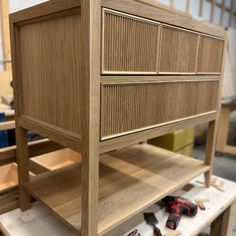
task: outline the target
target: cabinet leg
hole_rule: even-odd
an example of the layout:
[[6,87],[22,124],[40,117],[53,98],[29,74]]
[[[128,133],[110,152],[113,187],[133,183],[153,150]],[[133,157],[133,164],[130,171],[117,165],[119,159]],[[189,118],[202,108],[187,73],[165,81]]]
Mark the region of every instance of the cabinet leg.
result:
[[227,144],[228,129],[229,123],[230,110],[230,106],[228,105],[223,105],[221,106],[220,115],[218,129],[220,135],[217,136],[217,139],[216,150],[220,152],[224,152]]
[[232,234],[232,226],[234,218],[234,214],[236,205],[236,202],[233,204],[224,211],[216,220],[212,223],[210,236],[231,236]]
[[205,153],[205,164],[211,166],[211,169],[207,172],[205,174],[205,183],[207,187],[210,187],[211,180],[213,168],[214,155],[215,151],[216,132],[216,122],[215,120],[210,122],[209,123],[207,134],[206,146]]
[[18,173],[19,194],[19,205],[20,209],[24,211],[30,208],[31,206],[30,195],[25,191],[24,187],[23,187],[25,183],[29,182],[29,160],[28,143],[27,130],[24,129],[20,127],[16,127],[16,133],[17,153]]
[[81,180],[82,188],[82,200],[81,198],[82,204],[82,226],[81,233],[82,231],[82,236],[96,236],[97,234],[98,212],[97,213],[98,203],[98,194],[99,172],[99,157],[98,152],[95,156],[95,153],[90,153],[90,155],[82,155],[82,167],[81,174],[82,182]]

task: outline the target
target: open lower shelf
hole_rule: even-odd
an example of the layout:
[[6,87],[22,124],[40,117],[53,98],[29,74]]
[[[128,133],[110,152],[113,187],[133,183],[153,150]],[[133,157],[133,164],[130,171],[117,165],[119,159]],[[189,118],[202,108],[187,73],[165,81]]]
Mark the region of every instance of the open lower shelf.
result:
[[[182,186],[196,176],[207,171],[211,167],[204,165],[203,162],[159,148],[146,144],[139,144],[110,153],[102,155],[100,159],[99,199],[99,211],[98,234],[101,235],[107,232],[130,217],[156,202],[166,195]],[[80,174],[80,165],[73,166],[51,172],[47,172],[32,179],[30,183],[25,186],[28,192],[43,203],[64,222],[79,231],[81,224],[81,197]]]

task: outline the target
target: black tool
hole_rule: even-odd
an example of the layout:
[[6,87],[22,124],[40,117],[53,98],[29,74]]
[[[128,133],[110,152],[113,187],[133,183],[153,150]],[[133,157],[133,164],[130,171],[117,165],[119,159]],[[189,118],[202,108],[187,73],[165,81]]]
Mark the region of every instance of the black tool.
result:
[[162,236],[160,229],[156,226],[158,223],[158,221],[154,213],[144,213],[144,218],[147,224],[151,225],[153,227],[154,231],[154,236]]
[[134,230],[130,233],[126,236],[141,236],[137,229]]

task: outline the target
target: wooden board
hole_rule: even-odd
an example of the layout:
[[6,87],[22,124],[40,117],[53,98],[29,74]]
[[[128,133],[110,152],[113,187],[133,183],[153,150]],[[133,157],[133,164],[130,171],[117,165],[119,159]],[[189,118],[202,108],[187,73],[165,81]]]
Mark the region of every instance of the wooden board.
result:
[[[15,163],[11,163],[13,164],[3,165],[5,166],[0,166],[0,193],[1,193],[14,187],[17,187],[18,181],[18,175],[17,164]],[[31,172],[30,174],[31,178],[33,175]]]
[[[106,232],[127,219],[158,200],[170,192],[183,185],[194,177],[209,170],[209,166],[204,165],[203,162],[191,159],[147,144],[137,145],[108,154],[100,156],[99,205],[99,218],[98,231],[100,235]],[[32,182],[26,185],[26,189],[36,198],[41,201],[51,209],[61,219],[70,226],[80,230],[80,212],[81,208],[80,201],[81,192],[80,187],[80,167],[78,166],[66,169],[40,175],[35,177]]]
[[52,152],[37,156],[31,159],[32,161],[45,168],[48,170],[53,170],[72,165],[81,161],[81,155],[78,153],[70,149],[64,149],[60,150]]

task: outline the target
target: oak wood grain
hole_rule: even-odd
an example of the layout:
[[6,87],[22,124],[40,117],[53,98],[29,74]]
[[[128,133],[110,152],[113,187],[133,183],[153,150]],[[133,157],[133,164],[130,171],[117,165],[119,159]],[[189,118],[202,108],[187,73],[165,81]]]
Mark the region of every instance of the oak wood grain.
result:
[[103,50],[102,73],[105,74],[114,73],[118,74],[133,73],[157,73],[159,43],[160,27],[160,23],[146,19],[115,11],[114,10],[104,9],[103,16]]
[[81,30],[80,14],[67,16],[54,19],[33,24],[24,25],[19,28],[19,39],[21,43],[20,51],[21,59],[19,63],[22,68],[26,68],[22,72],[21,76],[22,80],[22,91],[24,108],[22,112],[25,115],[67,130],[76,134],[80,133],[81,119],[80,114],[75,107],[79,107],[80,98],[78,92],[81,83],[80,76],[81,61],[80,58],[81,54],[80,47],[80,28]]
[[[203,162],[196,160],[146,144],[141,145],[137,145],[108,154],[100,156],[99,200],[98,211],[98,235],[102,235],[119,224],[157,201],[175,189],[180,187],[179,182],[182,186],[195,176],[208,170],[209,166],[204,165]],[[80,231],[81,226],[79,222],[81,217],[80,211],[81,207],[80,203],[81,193],[81,188],[79,175],[80,171],[80,166],[75,166],[70,168],[43,174],[34,178],[31,183],[26,185],[26,189],[34,196],[46,205],[64,222]]]
[[183,30],[179,28],[166,25],[162,26],[161,42],[160,69],[160,73],[186,73],[195,74],[196,66],[197,55],[198,41],[198,34],[195,32]]
[[198,64],[197,71],[198,73],[207,74],[216,73],[220,74],[221,72],[222,67],[222,63],[224,47],[224,41],[216,38],[210,37],[205,35],[201,35],[200,40],[199,51]]
[[164,125],[168,122],[173,121],[173,122],[191,116],[216,110],[218,89],[218,82],[214,81],[215,82],[187,82],[175,83],[167,82],[160,83],[156,82],[148,83],[139,83],[109,84],[103,84],[102,92],[101,128],[101,137],[103,140],[127,134],[130,131],[135,132],[153,128],[160,125]]

